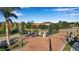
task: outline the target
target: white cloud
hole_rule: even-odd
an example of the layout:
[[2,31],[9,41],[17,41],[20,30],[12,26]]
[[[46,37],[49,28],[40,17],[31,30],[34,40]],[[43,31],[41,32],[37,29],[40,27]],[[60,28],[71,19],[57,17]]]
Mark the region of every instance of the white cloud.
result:
[[62,8],[51,9],[53,8],[49,9],[44,9],[44,11],[57,11],[62,12],[66,11],[75,12],[79,10],[75,10],[79,8],[72,8],[68,7],[70,8],[66,8],[60,7]]
[[51,10],[60,11],[73,11],[78,8],[56,8],[58,9],[53,9]]
[[65,15],[70,16],[79,16],[79,13],[73,13],[69,14],[65,14]]
[[25,8],[30,9],[32,7],[27,7]]
[[23,14],[21,13],[14,13],[18,16],[23,16]]
[[32,7],[20,7],[21,9],[26,8],[26,9],[30,9]]
[[19,12],[14,11],[11,13],[15,13],[15,15],[19,16],[23,16],[23,14]]
[[[65,12],[66,10],[66,13],[62,13],[65,15],[70,16],[79,16],[79,11],[76,9],[79,9],[79,8],[58,8],[56,9],[52,9],[52,10],[61,12]],[[69,12],[71,13],[68,13]]]

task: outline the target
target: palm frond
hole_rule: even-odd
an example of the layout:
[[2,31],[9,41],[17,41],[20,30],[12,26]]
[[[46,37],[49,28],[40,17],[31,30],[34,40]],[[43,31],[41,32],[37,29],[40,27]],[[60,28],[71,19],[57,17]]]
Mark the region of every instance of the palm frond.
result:
[[11,24],[12,22],[12,20],[10,18],[8,19]]
[[12,16],[16,18],[18,17],[10,12],[14,11],[18,9],[19,10],[21,9],[18,7],[1,7],[0,9],[0,13],[5,17],[6,17]]
[[11,14],[8,16],[15,17],[17,19],[18,18],[15,14]]
[[8,21],[10,22],[8,23],[12,25],[10,26],[14,26],[14,25],[11,19],[9,17]]

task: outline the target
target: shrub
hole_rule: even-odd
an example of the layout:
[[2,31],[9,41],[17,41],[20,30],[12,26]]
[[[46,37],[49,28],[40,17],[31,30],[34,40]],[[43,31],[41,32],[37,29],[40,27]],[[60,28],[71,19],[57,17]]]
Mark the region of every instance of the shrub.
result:
[[18,32],[17,29],[14,29],[9,33],[14,34]]
[[33,30],[33,32],[38,32],[38,29],[34,29],[36,30]]

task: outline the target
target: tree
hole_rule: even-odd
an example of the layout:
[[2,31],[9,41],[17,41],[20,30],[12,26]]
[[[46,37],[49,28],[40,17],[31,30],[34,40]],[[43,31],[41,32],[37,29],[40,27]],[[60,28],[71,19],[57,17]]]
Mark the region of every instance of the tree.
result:
[[48,26],[46,25],[41,25],[41,23],[38,27],[38,29],[48,29]]
[[52,22],[49,26],[48,33],[49,31],[49,35],[50,34],[57,32],[58,32],[59,28],[59,26],[56,22],[55,24],[53,23]]
[[27,28],[32,28],[33,21],[29,22],[27,22],[26,27]]
[[25,31],[26,23],[25,22],[21,22],[21,29],[23,35]]
[[69,23],[65,21],[59,21],[58,25],[59,23],[59,27],[60,29],[65,28],[69,28]]
[[13,7],[1,7],[0,9],[0,13],[4,16],[6,23],[6,36],[8,47],[9,48],[10,48],[9,35],[9,22],[11,22],[11,21],[10,17],[14,17],[17,18],[17,15],[16,17],[15,13],[12,12],[16,10],[16,9],[20,9],[19,8]]
[[10,27],[14,27],[11,29],[11,34],[13,34],[19,32],[19,26],[18,28],[19,24],[20,23],[15,22],[11,24],[13,25]]
[[2,24],[2,29],[4,35],[6,32],[6,25],[4,21]]
[[0,21],[0,34],[2,34],[2,23]]

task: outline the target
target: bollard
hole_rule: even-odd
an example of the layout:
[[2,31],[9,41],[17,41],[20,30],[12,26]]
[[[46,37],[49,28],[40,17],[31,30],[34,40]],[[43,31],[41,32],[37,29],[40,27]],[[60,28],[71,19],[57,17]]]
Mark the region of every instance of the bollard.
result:
[[52,51],[51,39],[49,37],[49,51]]

